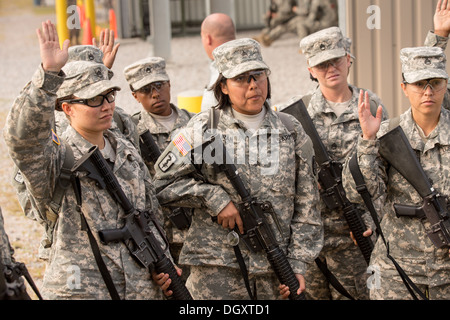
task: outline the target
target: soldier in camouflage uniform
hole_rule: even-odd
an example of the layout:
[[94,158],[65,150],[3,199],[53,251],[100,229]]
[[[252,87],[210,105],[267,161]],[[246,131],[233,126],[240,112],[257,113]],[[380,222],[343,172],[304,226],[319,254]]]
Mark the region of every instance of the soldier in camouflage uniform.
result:
[[[106,159],[114,165],[113,170],[127,197],[136,208],[151,210],[161,218],[161,213],[148,170],[135,147],[124,137],[110,130],[114,106],[115,91],[120,89],[111,82],[109,69],[102,64],[82,61],[67,62],[69,44],[66,40],[61,51],[55,26],[49,21],[42,24],[42,30],[37,30],[40,46],[42,64],[16,100],[8,116],[4,132],[4,137],[11,157],[22,173],[26,185],[36,202],[37,213],[53,232],[53,241],[42,287],[43,296],[47,299],[110,299],[109,294],[95,261],[86,230],[82,225],[83,215],[98,244],[101,255],[112,278],[115,287],[121,299],[162,299],[162,292],[153,281],[149,272],[138,264],[126,246],[121,242],[104,245],[98,239],[98,230],[119,228],[123,223],[124,212],[120,205],[113,200],[107,191],[99,188],[94,180],[81,173],[79,177],[82,203],[78,202],[73,188],[68,188],[63,199],[61,210],[55,214],[49,207],[56,181],[60,174],[66,151],[66,146],[53,131],[56,98],[65,99],[60,105],[70,119],[70,125],[61,137],[73,151],[76,161],[93,145],[97,145]],[[101,107],[91,107],[86,104],[101,103]]]
[[[178,131],[185,126],[194,114],[179,108],[170,103],[171,98],[170,89],[170,80],[165,68],[166,64],[164,59],[159,57],[150,57],[138,61],[126,67],[124,70],[125,77],[129,84],[133,96],[142,106],[144,110],[132,116],[137,126],[139,135],[148,129],[161,152],[168,146]],[[168,218],[171,208],[163,208],[164,212],[164,223],[165,229],[170,245],[170,249],[175,262],[177,262],[185,236],[185,231],[177,229]],[[144,160],[153,178],[155,171],[153,162],[148,162]],[[188,274],[187,267],[184,267],[184,277]]]
[[[357,103],[361,89],[347,83],[347,79],[352,57],[349,51],[351,41],[343,36],[339,28],[332,27],[313,34],[303,39],[300,44],[301,49],[306,56],[312,78],[320,84],[312,93],[303,97],[305,105],[331,160],[342,163],[355,152],[357,138],[361,133],[357,110]],[[366,286],[366,271],[367,265],[358,247],[355,246],[350,236],[350,230],[348,226],[342,209],[330,209],[321,201],[322,220],[324,225],[325,242],[320,258],[352,296],[359,299],[368,299],[368,292]],[[316,265],[311,264],[305,277],[309,285],[306,292],[310,299],[318,300],[331,299],[346,299],[333,288]],[[380,99],[374,94],[370,92],[370,99],[375,108],[381,104]],[[295,96],[292,100],[276,109],[282,111],[293,102],[301,98]],[[368,213],[365,217],[368,228],[373,228]],[[387,113],[383,110],[383,118],[387,119]]]
[[[228,42],[215,49],[213,53],[220,75],[214,87],[215,95],[219,102],[217,120],[210,126],[222,134],[229,154],[237,156],[237,161],[233,160],[244,183],[252,195],[262,201],[270,201],[274,207],[275,217],[270,224],[280,246],[285,252],[300,283],[300,291],[305,289],[303,275],[307,265],[313,261],[322,247],[323,234],[318,207],[319,196],[313,162],[313,151],[311,141],[299,123],[293,117],[286,115],[293,126],[293,131],[288,130],[280,119],[281,117],[268,106],[266,99],[270,97],[269,69],[262,59],[260,47],[256,41],[247,38]],[[236,226],[242,233],[243,224],[237,207],[241,200],[224,173],[215,171],[215,166],[207,154],[199,159],[190,160],[191,150],[202,145],[211,112],[202,112],[191,120],[163,153],[156,166],[155,184],[161,204],[178,203],[196,208],[180,257],[181,263],[191,265],[191,273],[186,284],[195,299],[225,299],[240,300],[249,298],[233,248],[227,237],[237,236],[235,231],[229,232]],[[258,299],[280,299],[279,283],[264,252],[251,253],[241,241],[239,246],[248,271],[250,288],[255,289]],[[281,232],[277,231],[274,219],[281,225]]]
[[[264,18],[266,26],[259,35],[253,38],[265,46],[269,46],[286,31],[287,26],[289,26],[289,30],[292,29],[290,21],[294,19],[297,14],[296,12],[298,7],[296,0],[272,0],[271,3],[270,8],[267,12]],[[276,38],[271,36],[271,35],[276,33],[277,34]],[[274,32],[272,31],[277,30]]]
[[282,36],[287,33],[295,33],[300,40],[309,35],[318,31],[334,26],[338,26],[338,21],[337,4],[336,0],[310,0],[308,4],[304,4],[303,7],[307,5],[308,7],[307,11],[299,9],[295,9],[295,15],[285,22],[274,27],[264,33],[256,39],[266,46],[270,46],[273,42]]
[[[369,191],[374,200],[381,199],[384,204],[381,225],[385,237],[389,244],[389,252],[420,290],[431,299],[448,299],[450,295],[450,265],[449,250],[447,246],[439,249],[432,244],[425,231],[427,223],[416,217],[397,217],[393,204],[421,206],[424,201],[417,192],[398,171],[391,167],[378,155],[379,143],[377,139],[387,133],[395,125],[391,123],[394,119],[382,122],[379,116],[375,118],[369,113],[367,100],[361,97],[359,104],[359,115],[363,136],[358,138],[357,151],[358,163]],[[404,81],[401,86],[412,106],[397,119],[433,187],[446,197],[450,194],[450,151],[449,131],[450,127],[450,112],[441,106],[446,90],[448,79],[445,54],[441,48],[419,47],[401,49],[400,56]],[[378,280],[370,291],[370,299],[407,299],[411,297],[386,252],[386,247],[383,241],[378,241],[375,246],[370,263]],[[343,176],[348,197],[354,201],[361,201],[347,164]]]
[[[85,45],[71,46],[68,51],[68,63],[74,61],[86,61],[96,63],[104,63],[110,70],[115,59],[115,53],[113,55],[109,52],[114,43],[109,41],[101,41],[100,48],[95,46]],[[26,217],[36,221],[45,226],[46,222],[39,218],[39,214],[34,213],[35,208],[34,201],[26,187],[25,182],[20,171],[15,166],[15,173],[13,174],[12,185],[16,190],[19,202]],[[114,110],[114,120],[111,125],[111,130],[123,135],[138,148],[139,146],[137,128],[130,115],[117,105]],[[63,134],[69,125],[69,120],[64,112],[63,112],[59,103],[57,103],[55,113],[55,132],[59,135]],[[51,236],[44,234],[43,238],[40,244],[39,251],[39,259],[48,260],[48,255],[51,244]],[[113,73],[109,71],[109,75],[112,79]]]

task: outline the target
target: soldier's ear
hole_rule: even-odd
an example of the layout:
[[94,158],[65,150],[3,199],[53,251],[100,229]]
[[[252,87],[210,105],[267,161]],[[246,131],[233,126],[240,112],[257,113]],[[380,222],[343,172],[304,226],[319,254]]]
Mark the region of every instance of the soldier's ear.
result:
[[220,83],[221,89],[223,94],[228,95],[229,93],[226,81],[224,81]]
[[407,88],[407,84],[403,82],[401,83],[401,87],[406,97],[410,96],[408,94]]
[[66,102],[62,102],[61,105],[61,107],[64,113],[70,117],[72,112],[72,105]]

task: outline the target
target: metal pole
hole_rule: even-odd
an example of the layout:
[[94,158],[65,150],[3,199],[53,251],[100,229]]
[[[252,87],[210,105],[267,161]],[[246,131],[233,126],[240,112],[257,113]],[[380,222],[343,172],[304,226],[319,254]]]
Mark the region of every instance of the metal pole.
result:
[[153,52],[151,55],[161,57],[169,61],[171,54],[171,41],[172,35],[170,14],[170,10],[169,1],[165,0],[149,0],[149,7],[151,30],[151,39],[153,46]]
[[56,0],[55,4],[56,16],[57,20],[56,25],[59,41],[61,47],[62,49],[63,42],[67,39],[69,39],[69,31],[67,27],[67,1],[65,0]]

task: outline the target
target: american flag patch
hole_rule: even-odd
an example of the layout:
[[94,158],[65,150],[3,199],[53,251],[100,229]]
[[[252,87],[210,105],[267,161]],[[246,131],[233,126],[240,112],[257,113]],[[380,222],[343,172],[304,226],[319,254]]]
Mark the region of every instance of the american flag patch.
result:
[[182,134],[180,133],[173,141],[173,143],[182,155],[182,156],[186,156],[188,153],[192,148],[192,147]]
[[52,128],[51,132],[52,130],[52,138],[53,142],[57,144],[58,145],[60,145],[60,141],[59,138],[53,130]]

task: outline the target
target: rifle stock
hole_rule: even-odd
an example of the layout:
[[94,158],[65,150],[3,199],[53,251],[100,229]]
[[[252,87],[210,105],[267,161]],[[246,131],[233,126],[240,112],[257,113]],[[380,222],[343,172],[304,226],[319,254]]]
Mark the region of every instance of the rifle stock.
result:
[[402,128],[398,126],[379,139],[380,143],[379,154],[393,167],[410,183],[423,199],[423,204],[418,207],[413,207],[395,204],[394,207],[398,216],[414,216],[419,218],[428,220],[430,224],[427,234],[434,245],[438,248],[450,245],[450,224],[447,198],[438,194],[432,185],[421,165]]

